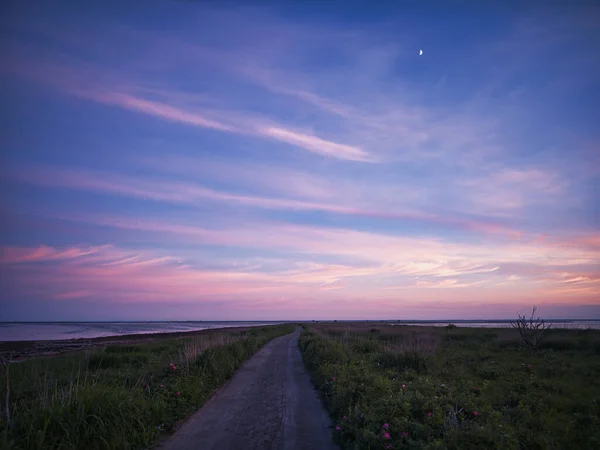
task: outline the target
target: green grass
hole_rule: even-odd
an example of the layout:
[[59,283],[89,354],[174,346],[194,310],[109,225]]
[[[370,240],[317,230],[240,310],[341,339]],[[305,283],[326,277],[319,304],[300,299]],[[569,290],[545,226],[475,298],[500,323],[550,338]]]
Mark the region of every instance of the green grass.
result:
[[578,449],[600,449],[600,331],[552,330],[536,352],[521,346],[517,332],[511,329],[434,328],[364,324],[311,324],[301,338],[300,345],[304,360],[335,424],[334,437],[343,449]]
[[[14,363],[9,367],[11,424],[9,429],[4,411],[0,417],[0,449],[143,449],[152,446],[163,434],[172,432],[178,423],[200,407],[218,387],[231,377],[243,362],[271,339],[293,331],[293,325],[282,325],[242,330],[219,330],[195,337],[162,339],[151,343],[132,345],[110,345],[102,349]],[[5,404],[6,371],[0,377],[2,411]]]

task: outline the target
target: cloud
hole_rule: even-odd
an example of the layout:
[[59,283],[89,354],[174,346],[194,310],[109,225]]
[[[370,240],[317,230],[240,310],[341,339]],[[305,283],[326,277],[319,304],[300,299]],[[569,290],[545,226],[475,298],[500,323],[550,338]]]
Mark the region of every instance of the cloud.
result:
[[442,215],[399,207],[388,211],[373,209],[367,209],[360,204],[354,206],[351,202],[347,205],[321,202],[238,194],[220,191],[192,183],[118,175],[94,171],[52,168],[29,167],[5,174],[5,176],[23,182],[47,186],[77,189],[121,195],[144,199],[150,199],[158,201],[191,205],[199,205],[207,201],[265,209],[296,211],[319,211],[350,216],[364,217],[392,221],[409,221],[431,223],[446,228],[468,230],[517,238],[521,236],[521,232],[499,223],[450,215]]
[[272,127],[267,127],[256,130],[262,135],[269,136],[287,143],[301,147],[314,152],[347,160],[362,161],[370,161],[367,153],[359,148],[327,141],[313,136],[290,131],[285,129]]
[[[62,217],[66,220],[71,220],[124,230],[136,230],[149,233],[144,239],[168,246],[179,242],[188,246],[225,246],[245,253],[264,257],[274,251],[281,256],[271,266],[263,261],[243,267],[247,270],[252,267],[288,282],[332,283],[353,278],[372,290],[378,283],[383,287],[396,285],[399,278],[406,280],[404,285],[450,287],[438,279],[443,278],[461,280],[455,287],[479,286],[479,282],[484,280],[497,284],[514,281],[520,288],[537,283],[555,287],[567,282],[584,283],[597,278],[598,253],[595,249],[565,244],[561,241],[548,241],[542,244],[535,240],[525,241],[466,243],[459,244],[433,237],[413,238],[344,229],[293,225],[280,222],[223,222],[217,230],[168,221],[142,219],[104,218],[87,215],[83,217]],[[155,258],[143,262],[126,254],[121,258],[133,267],[154,262]],[[175,263],[173,259],[156,259],[157,263]],[[600,286],[592,285],[590,292],[598,291]],[[102,266],[113,265],[112,261],[102,261]],[[415,278],[428,283],[413,284]],[[323,262],[314,262],[313,257]]]
[[106,93],[98,94],[93,92],[79,91],[74,91],[80,95],[97,101],[101,103],[118,106],[131,110],[172,121],[205,128],[235,133],[242,133],[241,129],[208,118],[200,114],[186,111],[166,104],[151,101],[131,95],[119,93]]
[[[413,46],[418,38],[408,18],[355,27],[319,19],[291,22],[266,10],[205,11],[172,27],[166,24],[152,30],[109,24],[90,16],[69,22],[54,10],[11,25],[3,73],[16,88],[5,94],[28,112],[14,129],[1,181],[11,192],[4,209],[31,213],[27,227],[3,220],[1,225],[19,233],[3,233],[2,276],[14,289],[14,298],[57,299],[64,305],[145,304],[179,305],[248,314],[274,314],[270,309],[302,314],[309,307],[333,316],[346,312],[354,317],[426,310],[439,315],[446,305],[492,305],[501,300],[512,305],[547,299],[562,305],[598,303],[599,243],[593,216],[597,138],[585,101],[598,69],[592,37],[597,33],[588,20],[543,24],[539,17],[505,24],[491,35],[426,52],[427,58],[416,57]],[[118,133],[106,133],[111,120],[120,121]],[[48,95],[31,81],[67,96]],[[570,50],[557,60],[556,49]],[[119,158],[104,158],[105,149]],[[444,36],[447,30],[430,30]]]
[[[214,230],[207,234],[201,229],[153,225],[137,222],[140,230],[151,229],[163,234],[158,240],[167,247],[141,251],[109,245],[93,247],[66,247],[2,248],[3,274],[11,279],[12,293],[22,299],[42,297],[62,301],[93,301],[107,298],[114,304],[190,304],[226,298],[239,308],[260,311],[266,308],[289,313],[312,302],[317,306],[334,300],[340,305],[349,305],[361,298],[370,298],[363,306],[383,309],[387,301],[398,306],[411,303],[398,297],[390,298],[390,292],[409,292],[413,302],[419,299],[424,302],[440,301],[433,292],[444,290],[444,304],[468,304],[473,297],[483,302],[496,299],[505,291],[509,297],[502,300],[514,304],[536,300],[535,296],[545,295],[554,301],[568,302],[571,295],[577,295],[579,304],[593,304],[600,293],[600,277],[597,252],[586,253],[590,266],[568,264],[571,259],[581,259],[582,250],[565,247],[514,244],[510,246],[458,245],[433,239],[413,239],[352,231],[263,224],[246,224]],[[213,260],[214,254],[201,250],[205,246],[224,244],[245,250],[237,260]],[[178,235],[186,245],[178,250],[169,249],[169,240],[163,237],[171,233]],[[276,249],[279,257],[272,260],[259,257],[249,259],[249,255],[264,255]],[[551,264],[543,256],[548,252],[558,256]],[[468,291],[469,299],[450,293]],[[128,226],[120,222],[113,226]]]
[[[216,113],[205,113],[197,107],[192,111],[170,104],[154,101],[123,91],[123,89],[145,91],[143,86],[126,87],[112,86],[104,86],[96,82],[84,79],[77,69],[62,67],[26,64],[15,67],[10,67],[11,71],[31,76],[41,81],[55,86],[68,93],[100,103],[123,108],[170,121],[198,127],[231,133],[273,139],[322,155],[344,160],[368,162],[374,160],[367,151],[350,145],[342,144],[312,135],[287,129],[283,126],[265,122],[260,117],[247,113],[222,111],[217,115],[230,117],[229,124],[209,116]],[[46,79],[43,74],[53,74],[58,78]],[[64,73],[70,81],[64,84]]]
[[44,245],[40,245],[39,247],[35,248],[14,247],[2,248],[2,253],[0,256],[0,262],[6,264],[23,263],[62,260],[66,260],[78,258],[99,253],[105,247],[86,247],[82,248],[76,247],[68,248],[60,250]]
[[466,196],[470,199],[472,211],[498,215],[504,215],[537,204],[545,204],[549,205],[563,202],[568,184],[557,173],[538,169],[503,169],[498,171],[493,171],[483,176],[459,181],[458,185],[467,189]]

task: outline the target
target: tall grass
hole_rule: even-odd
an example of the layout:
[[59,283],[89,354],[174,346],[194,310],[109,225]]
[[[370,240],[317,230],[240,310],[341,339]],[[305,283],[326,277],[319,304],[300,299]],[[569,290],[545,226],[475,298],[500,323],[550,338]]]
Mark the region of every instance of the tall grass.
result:
[[600,360],[596,349],[600,347],[600,331],[550,330],[536,352],[522,345],[518,331],[511,329],[432,328],[420,327],[330,323],[309,326],[299,341],[304,361],[335,423],[334,438],[345,449],[575,449],[600,449]]
[[[293,326],[281,325],[243,331],[219,330],[202,336],[166,339],[140,345],[111,345],[104,348],[50,358],[32,360],[10,364],[10,410],[12,417],[10,428],[5,413],[0,414],[0,449],[144,449],[154,444],[162,435],[173,431],[177,423],[199,408],[214,391],[233,375],[241,363],[271,339],[293,331]],[[6,370],[0,377],[3,386],[6,380]]]

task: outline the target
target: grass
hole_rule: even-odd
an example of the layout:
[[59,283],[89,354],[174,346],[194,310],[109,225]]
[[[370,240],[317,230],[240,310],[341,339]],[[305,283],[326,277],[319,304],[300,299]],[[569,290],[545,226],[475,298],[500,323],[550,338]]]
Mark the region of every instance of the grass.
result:
[[334,437],[343,449],[587,449],[600,448],[600,331],[551,330],[537,352],[523,347],[515,329],[444,328],[331,323],[310,325],[299,341],[303,358],[335,424]]
[[[134,345],[109,345],[104,348],[10,364],[10,402],[11,428],[7,427],[6,412],[0,414],[0,449],[133,449],[145,449],[156,443],[162,435],[171,433],[179,422],[198,409],[218,387],[231,377],[243,362],[271,339],[294,331],[291,324],[241,330],[215,330],[199,336],[164,339],[149,343]],[[6,385],[6,370],[0,377],[0,386]],[[0,404],[4,405],[6,392],[2,392]]]

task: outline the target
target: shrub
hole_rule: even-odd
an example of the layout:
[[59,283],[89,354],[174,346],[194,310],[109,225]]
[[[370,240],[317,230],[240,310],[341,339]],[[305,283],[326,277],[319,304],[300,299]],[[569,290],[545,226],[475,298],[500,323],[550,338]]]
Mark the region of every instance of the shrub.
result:
[[537,306],[533,306],[531,317],[528,318],[519,314],[517,320],[511,323],[512,327],[518,330],[523,342],[529,347],[533,349],[537,349],[541,341],[543,340],[551,326],[550,324],[546,324],[543,319],[534,316],[537,309]]
[[[600,359],[594,357],[592,344],[600,336],[600,332],[592,332],[584,347],[578,334],[567,330],[551,334],[542,345],[560,345],[574,347],[570,352],[547,351],[531,352],[513,346],[501,347],[499,343],[511,343],[520,336],[512,329],[496,330],[491,337],[488,330],[465,328],[449,333],[434,328],[419,330],[381,330],[391,338],[386,341],[371,339],[370,326],[345,324],[344,341],[331,337],[327,325],[319,325],[318,332],[303,333],[300,344],[303,358],[334,422],[334,438],[343,450],[381,449],[392,443],[392,449],[438,450],[482,448],[494,450],[545,449],[549,448],[572,449],[597,448],[600,441],[600,399]],[[445,339],[440,351],[414,352],[410,350],[409,342],[441,336]],[[364,341],[378,344],[378,352],[363,352]],[[459,339],[446,339],[446,335],[458,335]]]
[[[66,354],[52,358],[34,359],[10,365],[10,399],[4,390],[0,391],[0,402],[10,402],[11,426],[6,415],[0,411],[0,448],[25,449],[57,449],[66,450],[125,449],[132,450],[152,447],[161,433],[172,431],[176,423],[195,411],[216,389],[232,376],[241,363],[271,339],[293,331],[293,326],[281,325],[253,330],[251,338],[234,331],[224,341],[219,330],[189,339],[164,339],[157,343],[140,344],[128,346],[112,346],[87,353]],[[175,364],[182,355],[186,357],[187,369]],[[0,372],[0,385],[7,383],[7,371]],[[204,351],[197,353],[189,351],[190,348],[201,347]]]

